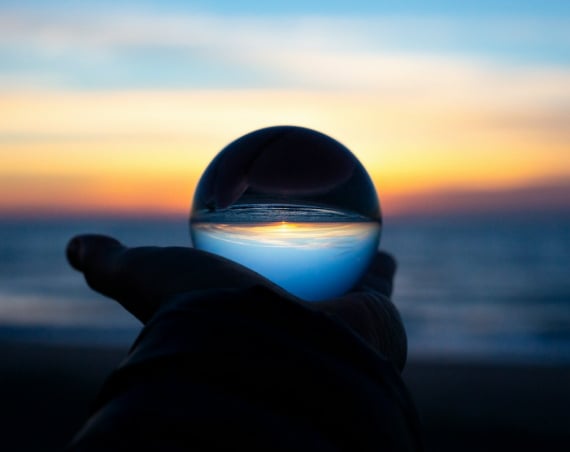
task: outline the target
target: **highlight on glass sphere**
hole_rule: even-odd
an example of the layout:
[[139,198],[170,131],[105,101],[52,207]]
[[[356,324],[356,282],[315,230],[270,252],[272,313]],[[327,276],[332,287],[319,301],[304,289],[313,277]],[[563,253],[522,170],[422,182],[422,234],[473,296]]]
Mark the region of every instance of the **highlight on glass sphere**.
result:
[[292,126],[277,126],[258,130],[245,135],[226,146],[207,167],[198,184],[193,201],[190,222],[191,237],[194,247],[228,258],[257,272],[298,297],[310,301],[329,299],[344,294],[356,284],[366,270],[378,247],[382,222],[378,198],[373,183],[363,166],[345,146],[328,136],[310,129]]

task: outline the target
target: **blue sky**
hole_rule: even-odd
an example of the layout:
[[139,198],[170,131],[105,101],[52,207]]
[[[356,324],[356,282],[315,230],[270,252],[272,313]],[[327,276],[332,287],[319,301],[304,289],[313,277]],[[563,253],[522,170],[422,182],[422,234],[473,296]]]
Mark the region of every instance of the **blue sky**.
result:
[[195,10],[205,10],[228,13],[296,13],[351,13],[355,12],[410,13],[472,14],[483,15],[500,13],[513,14],[519,13],[540,14],[554,14],[567,13],[570,9],[567,1],[561,0],[532,1],[516,0],[490,0],[468,1],[446,0],[403,0],[399,1],[389,0],[356,0],[348,1],[330,0],[326,1],[318,0],[294,0],[275,2],[264,2],[259,0],[225,1],[212,1],[206,0],[196,1],[174,0],[161,1],[157,0],[124,1],[102,0],[84,0],[80,2],[72,0],[63,1],[25,0],[0,1],[0,5],[11,6],[30,6],[48,9],[97,7],[98,8],[109,8],[120,7],[125,5],[132,8],[151,7],[158,9]]
[[450,58],[509,67],[547,66],[568,67],[570,60],[569,2],[485,1],[478,2],[430,1],[387,2],[369,1],[335,2],[300,1],[278,2],[211,2],[153,1],[131,2],[102,1],[0,2],[0,81],[0,87],[24,86],[74,89],[310,87],[320,86],[321,80],[314,81],[298,70],[288,71],[266,55],[272,52],[369,55],[386,54],[418,55]]

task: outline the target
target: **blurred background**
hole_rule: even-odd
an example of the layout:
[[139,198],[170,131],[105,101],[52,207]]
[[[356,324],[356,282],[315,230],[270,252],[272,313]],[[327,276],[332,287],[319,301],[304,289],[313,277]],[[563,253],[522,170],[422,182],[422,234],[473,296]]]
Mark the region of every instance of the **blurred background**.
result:
[[[66,240],[80,232],[108,233],[129,245],[189,245],[187,218],[196,182],[215,154],[233,139],[258,128],[286,123],[313,128],[336,138],[354,152],[371,174],[379,194],[385,221],[381,245],[400,261],[394,300],[402,314],[409,336],[410,365],[406,377],[426,420],[429,439],[451,436],[450,418],[489,430],[502,428],[508,438],[525,431],[557,439],[569,434],[546,427],[570,422],[562,407],[570,400],[567,380],[570,357],[570,3],[562,1],[350,1],[233,2],[229,1],[0,1],[0,350],[4,355],[4,382],[22,381],[24,372],[36,386],[50,366],[23,368],[22,360],[34,361],[34,350],[91,350],[72,359],[54,358],[70,380],[87,379],[94,388],[105,372],[86,374],[93,352],[125,351],[140,329],[136,321],[112,302],[91,292],[64,260]],[[461,399],[468,387],[480,389],[481,400],[505,398],[501,418],[496,407]],[[516,400],[538,390],[546,390],[530,406]],[[457,390],[454,398],[434,400],[443,386]],[[504,395],[513,380],[528,382],[515,393]],[[540,422],[536,410],[554,411],[557,417]],[[98,369],[110,370],[117,355],[111,355]],[[42,433],[57,436],[52,425]]]

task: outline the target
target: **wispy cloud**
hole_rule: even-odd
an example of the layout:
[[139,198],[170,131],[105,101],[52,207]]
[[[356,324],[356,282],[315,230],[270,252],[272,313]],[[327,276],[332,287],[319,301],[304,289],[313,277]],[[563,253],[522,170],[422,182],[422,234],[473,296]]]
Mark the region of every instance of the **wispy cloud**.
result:
[[[288,90],[326,90],[339,94],[346,91],[360,91],[397,111],[413,109],[418,115],[428,111],[433,115],[455,113],[458,117],[477,122],[499,118],[497,125],[527,124],[532,128],[548,128],[556,134],[564,133],[570,101],[570,64],[514,62],[481,48],[468,48],[475,37],[483,42],[494,42],[496,47],[510,43],[520,49],[529,43],[553,44],[570,52],[570,30],[562,19],[469,19],[394,17],[252,17],[199,14],[172,15],[131,13],[36,15],[32,13],[13,12],[0,16],[0,54],[5,53],[4,63],[0,65],[0,89],[56,87],[62,89],[86,87],[134,89],[266,88]],[[459,52],[453,47],[457,41],[463,41],[466,48]]]
[[386,203],[388,212],[392,215],[436,215],[450,213],[467,215],[522,214],[528,216],[555,215],[563,215],[566,219],[570,213],[570,199],[567,195],[570,191],[570,177],[551,180],[533,181],[524,185],[500,189],[459,189],[455,188],[446,190],[429,191],[422,193],[421,197],[401,195],[389,196]]
[[[498,20],[408,17],[404,16],[344,17],[291,16],[285,17],[251,17],[204,14],[187,14],[181,15],[128,13],[39,15],[29,13],[13,12],[0,16],[0,49],[7,51],[15,49],[41,61],[68,60],[70,73],[61,74],[64,81],[69,82],[74,73],[81,79],[83,70],[99,68],[103,80],[106,72],[117,78],[117,83],[137,83],[136,68],[147,70],[147,84],[160,87],[168,81],[157,67],[155,81],[152,76],[152,63],[164,64],[164,55],[170,53],[175,56],[169,63],[172,70],[207,72],[208,65],[216,63],[225,68],[248,70],[273,86],[375,87],[401,80],[436,77],[444,84],[451,78],[461,77],[467,66],[495,65],[518,70],[538,55],[547,59],[547,64],[560,66],[559,56],[570,48],[570,32],[564,20],[519,18]],[[219,83],[234,86],[231,72]],[[129,72],[128,80],[121,80],[117,72]]]
[[[276,44],[284,44],[292,48],[335,49],[352,47],[369,49],[429,46],[435,49],[458,48],[452,39],[462,39],[464,45],[470,45],[477,37],[480,47],[491,41],[497,46],[509,44],[518,46],[551,44],[557,47],[570,46],[570,35],[565,18],[518,17],[514,15],[507,17],[478,17],[378,15],[364,16],[265,15],[261,16],[227,15],[199,13],[172,14],[147,12],[139,13],[132,10],[99,12],[49,14],[13,10],[4,12],[0,20],[2,27],[1,43],[26,44],[56,51],[79,48],[108,49],[130,46],[164,46],[203,47],[211,50],[225,47],[270,48],[278,52],[284,47],[272,47]],[[478,48],[463,48],[469,52]]]

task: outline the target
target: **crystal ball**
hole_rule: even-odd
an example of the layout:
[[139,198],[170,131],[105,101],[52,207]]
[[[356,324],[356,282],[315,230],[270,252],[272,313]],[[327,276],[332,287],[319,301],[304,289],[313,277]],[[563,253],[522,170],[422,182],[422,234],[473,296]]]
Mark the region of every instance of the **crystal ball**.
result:
[[373,183],[363,166],[347,148],[331,137],[310,129],[291,126],[277,126],[258,130],[245,135],[226,146],[208,166],[197,185],[190,214],[190,233],[193,244],[196,248],[220,255],[243,265],[262,275],[296,296],[308,301],[329,299],[346,293],[358,282],[369,265],[378,247],[382,222],[379,202]]

